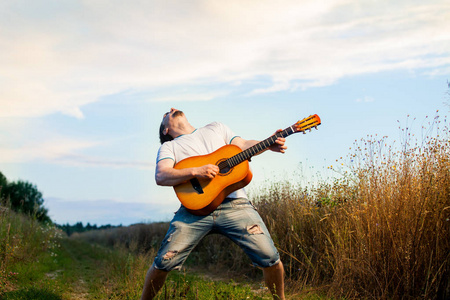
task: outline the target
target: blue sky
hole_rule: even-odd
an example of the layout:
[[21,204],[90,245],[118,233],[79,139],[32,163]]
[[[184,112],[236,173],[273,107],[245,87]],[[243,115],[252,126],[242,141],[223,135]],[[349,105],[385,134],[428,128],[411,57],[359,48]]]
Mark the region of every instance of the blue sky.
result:
[[145,221],[169,220],[179,205],[171,188],[155,186],[154,177],[155,158],[158,148],[158,130],[162,115],[172,107],[183,110],[196,128],[213,121],[225,122],[236,134],[248,139],[264,139],[280,128],[285,128],[308,115],[317,113],[323,119],[318,131],[287,138],[287,154],[266,153],[251,160],[255,178],[249,186],[251,192],[268,182],[286,178],[303,183],[331,175],[326,167],[350,153],[353,142],[369,135],[388,136],[391,142],[399,139],[399,124],[410,124],[418,135],[439,109],[442,122],[448,113],[450,68],[450,3],[443,1],[242,1],[4,1],[0,3],[0,171],[11,181],[26,180],[36,184],[43,194],[50,215],[56,223],[129,224]]

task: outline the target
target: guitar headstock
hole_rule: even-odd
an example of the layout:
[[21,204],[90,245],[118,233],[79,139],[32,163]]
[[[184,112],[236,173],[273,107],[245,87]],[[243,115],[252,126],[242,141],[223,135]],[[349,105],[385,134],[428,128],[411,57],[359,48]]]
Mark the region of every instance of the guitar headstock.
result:
[[313,128],[317,129],[317,126],[321,124],[321,120],[317,113],[295,123],[292,127],[295,132],[301,132],[305,133],[306,132],[304,131],[309,129],[311,132],[311,128]]

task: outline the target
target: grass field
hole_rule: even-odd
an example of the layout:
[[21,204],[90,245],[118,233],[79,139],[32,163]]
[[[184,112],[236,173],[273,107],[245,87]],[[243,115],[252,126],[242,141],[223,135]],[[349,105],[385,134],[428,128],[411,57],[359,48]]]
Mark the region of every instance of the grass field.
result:
[[[81,239],[62,237],[55,231],[45,236],[43,240],[34,239],[40,249],[26,258],[18,254],[21,250],[18,246],[15,253],[10,253],[9,262],[2,265],[2,276],[0,294],[0,299],[40,299],[44,300],[65,299],[139,299],[143,284],[143,280],[149,265],[152,260],[153,252],[142,254],[133,254],[123,249],[117,248],[108,248],[87,242]],[[260,292],[250,285],[239,284],[230,280],[217,281],[203,278],[199,275],[182,272],[172,272],[168,278],[167,283],[157,299],[264,299]],[[10,220],[18,217],[21,222],[27,222],[21,215],[10,216]],[[51,244],[40,247],[44,242]],[[55,229],[44,229],[50,232]],[[35,222],[29,219],[30,224]]]
[[[294,182],[283,181],[270,183],[251,195],[273,238],[285,266],[288,299],[450,299],[450,150],[449,131],[445,128],[437,138],[429,138],[413,143],[407,131],[399,148],[389,145],[386,138],[369,137],[354,143],[353,152],[329,167],[337,173],[336,179],[302,186]],[[41,225],[35,220],[19,215],[1,206],[0,215],[0,299],[139,299],[145,274],[168,227],[168,223],[137,224],[133,226],[87,232],[67,238],[62,236],[54,227]],[[211,235],[201,241],[186,263],[187,272],[171,272],[166,285],[159,295],[159,299],[266,299],[268,294],[261,286],[261,271],[250,266],[250,261],[239,248],[221,236]],[[205,274],[220,279],[211,281]]]

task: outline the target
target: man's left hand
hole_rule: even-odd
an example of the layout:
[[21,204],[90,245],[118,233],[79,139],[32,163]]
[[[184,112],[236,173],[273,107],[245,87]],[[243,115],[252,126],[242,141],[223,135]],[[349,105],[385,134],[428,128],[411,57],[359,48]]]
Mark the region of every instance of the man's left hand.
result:
[[[286,148],[287,150],[287,146],[285,146],[285,143],[286,139],[281,137],[278,137],[274,144],[269,147],[270,150],[276,152],[285,153]],[[275,134],[282,131],[282,129],[278,129]]]

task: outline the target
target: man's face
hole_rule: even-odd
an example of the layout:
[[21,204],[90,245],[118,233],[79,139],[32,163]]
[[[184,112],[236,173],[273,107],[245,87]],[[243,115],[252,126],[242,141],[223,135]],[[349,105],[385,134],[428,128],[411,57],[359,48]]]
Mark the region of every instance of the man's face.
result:
[[163,123],[165,127],[166,128],[167,128],[173,125],[173,122],[177,117],[184,116],[184,113],[181,111],[174,108],[170,108],[172,109],[168,112],[164,114],[163,119]]

